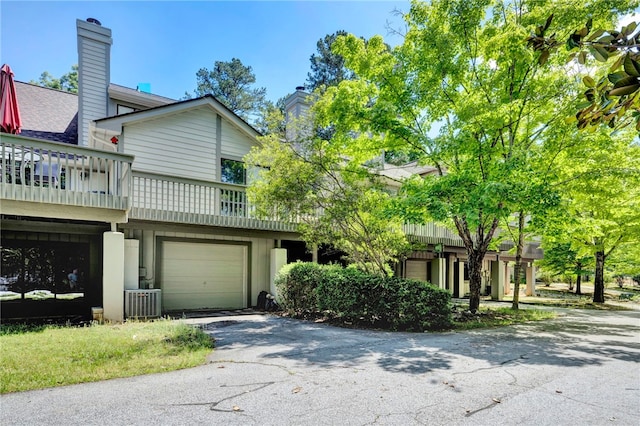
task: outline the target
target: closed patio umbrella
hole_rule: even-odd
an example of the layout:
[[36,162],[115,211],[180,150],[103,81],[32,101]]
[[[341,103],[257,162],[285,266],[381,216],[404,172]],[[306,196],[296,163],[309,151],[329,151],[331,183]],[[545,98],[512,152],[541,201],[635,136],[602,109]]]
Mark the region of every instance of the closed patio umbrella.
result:
[[7,133],[16,134],[20,133],[21,121],[16,94],[13,78],[13,73],[10,67],[6,64],[3,64],[0,70],[0,114],[1,122],[0,131]]

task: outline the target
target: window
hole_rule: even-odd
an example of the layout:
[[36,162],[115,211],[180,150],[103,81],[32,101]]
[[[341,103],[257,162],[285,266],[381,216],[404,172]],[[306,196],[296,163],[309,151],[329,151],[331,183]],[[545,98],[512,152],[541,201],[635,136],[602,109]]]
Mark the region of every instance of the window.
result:
[[246,184],[246,171],[243,162],[234,160],[227,159],[221,158],[221,181],[225,183],[239,184],[244,185]]

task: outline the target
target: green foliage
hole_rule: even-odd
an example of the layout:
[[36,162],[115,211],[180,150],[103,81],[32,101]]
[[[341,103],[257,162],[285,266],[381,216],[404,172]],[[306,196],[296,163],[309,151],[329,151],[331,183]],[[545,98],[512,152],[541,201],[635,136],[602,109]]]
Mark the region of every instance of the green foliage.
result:
[[74,93],[78,93],[78,64],[71,66],[71,71],[62,75],[60,78],[54,78],[50,73],[46,71],[42,73],[38,81],[30,81],[30,84],[35,84],[40,86]]
[[317,41],[317,53],[312,54],[310,58],[311,70],[307,76],[308,90],[313,91],[319,89],[323,90],[327,87],[336,85],[341,81],[347,79],[353,79],[354,76],[353,71],[345,67],[345,62],[342,56],[333,52],[331,48],[337,37],[347,35],[346,31],[340,30],[332,34],[328,35]]
[[562,187],[562,210],[546,218],[543,230],[547,244],[570,243],[578,258],[589,256],[595,259],[590,261],[595,270],[595,281],[594,302],[604,303],[604,276],[607,257],[640,239],[640,146],[633,138],[633,130],[624,128],[616,135],[611,135],[602,128],[593,133],[582,133],[570,136],[571,145],[558,154],[555,165],[556,183]]
[[261,108],[259,116],[257,120],[254,124],[254,127],[263,135],[275,134],[280,137],[284,137],[286,128],[285,111],[285,101],[289,95],[287,95],[278,99],[275,104],[268,100],[264,102]]
[[249,199],[256,207],[257,216],[268,218],[274,218],[299,224],[298,229],[304,241],[310,246],[328,244],[347,254],[347,261],[357,264],[363,270],[384,275],[388,272],[389,264],[397,261],[398,256],[408,250],[408,243],[402,230],[402,220],[387,215],[392,198],[374,169],[347,160],[336,146],[314,133],[301,130],[300,135],[294,142],[284,144],[276,134],[261,138],[261,146],[253,149],[244,159],[247,166],[259,169],[258,178],[252,181],[247,191]]
[[[566,39],[565,47],[570,53],[566,60],[577,68],[582,68],[588,61],[591,68],[597,71],[595,78],[585,74],[582,80],[586,89],[583,94],[584,100],[577,106],[578,112],[568,120],[575,123],[578,129],[587,129],[594,131],[597,126],[604,124],[615,129],[620,129],[635,121],[636,130],[640,132],[640,54],[637,50],[640,34],[637,30],[637,22],[632,22],[618,30],[609,28],[610,20],[606,25],[594,27],[594,20],[590,17],[584,26],[572,32]],[[552,25],[554,18],[553,13],[547,19],[545,24],[537,27],[536,31],[528,37],[527,42],[532,49],[540,53],[539,61],[546,61],[552,52],[562,44],[556,36],[558,28],[563,31],[568,28],[564,25]],[[616,2],[616,9],[612,8],[607,14],[620,13],[632,10],[640,5],[637,0]],[[599,17],[606,14],[601,12],[593,14]],[[552,36],[545,35],[548,30],[553,31]]]
[[403,44],[391,50],[379,36],[366,41],[351,35],[337,38],[331,49],[345,58],[347,66],[355,72],[357,79],[342,81],[338,86],[328,88],[313,110],[318,125],[333,128],[331,143],[352,161],[360,164],[387,152],[418,159],[419,163],[434,166],[438,178],[414,179],[404,185],[397,211],[408,220],[420,222],[435,220],[456,229],[464,242],[469,257],[472,310],[478,307],[481,261],[493,240],[498,224],[510,221],[513,213],[534,214],[557,198],[543,173],[555,157],[543,155],[542,146],[554,136],[551,128],[569,114],[577,82],[569,78],[557,57],[542,61],[523,42],[534,25],[554,11],[556,22],[576,26],[594,11],[601,12],[604,22],[613,17],[609,1],[552,3],[548,2],[467,1],[435,1],[428,2],[413,1],[409,12],[404,16],[407,29]]
[[316,289],[318,285],[324,277],[326,268],[314,263],[297,262],[286,265],[280,270],[276,276],[275,281],[278,297],[278,301],[283,309],[297,315],[313,312],[317,310],[318,303]]
[[321,311],[340,318],[397,330],[421,331],[448,328],[451,324],[450,295],[447,291],[421,281],[369,274],[354,268],[343,268],[337,265],[320,265],[308,263],[297,263],[283,268],[276,281],[279,296],[285,309],[297,315]]
[[265,102],[266,88],[253,88],[256,79],[251,66],[244,66],[240,59],[232,58],[230,62],[215,61],[213,69],[202,68],[196,73],[197,81],[197,86],[195,93],[198,97],[210,94],[215,97],[232,111],[247,121],[253,115],[257,115]]

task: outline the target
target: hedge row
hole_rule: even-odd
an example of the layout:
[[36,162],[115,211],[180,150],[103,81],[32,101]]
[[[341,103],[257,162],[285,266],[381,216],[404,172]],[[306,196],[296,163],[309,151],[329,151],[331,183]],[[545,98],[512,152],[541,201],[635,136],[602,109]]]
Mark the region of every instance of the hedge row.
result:
[[395,330],[421,331],[450,328],[451,324],[451,309],[449,292],[422,281],[380,276],[367,274],[354,268],[343,268],[338,265],[325,265],[297,262],[284,267],[276,278],[278,297],[281,306],[292,315],[305,316],[312,314],[323,313],[349,321],[365,323]]

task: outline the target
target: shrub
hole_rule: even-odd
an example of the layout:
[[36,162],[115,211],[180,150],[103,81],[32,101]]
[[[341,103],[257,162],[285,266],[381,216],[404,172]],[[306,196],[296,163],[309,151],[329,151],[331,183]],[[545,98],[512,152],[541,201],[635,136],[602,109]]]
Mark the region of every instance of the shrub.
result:
[[277,273],[275,280],[275,285],[277,290],[278,302],[283,309],[297,315],[316,311],[318,306],[315,290],[323,272],[320,265],[313,263],[296,262],[285,266]]
[[343,319],[398,330],[420,331],[447,328],[451,326],[450,294],[444,290],[422,281],[368,274],[355,268],[343,268],[337,265],[320,265],[308,263],[296,263],[283,268],[276,279],[276,283],[283,307],[292,314],[297,315],[315,312],[324,312]]

